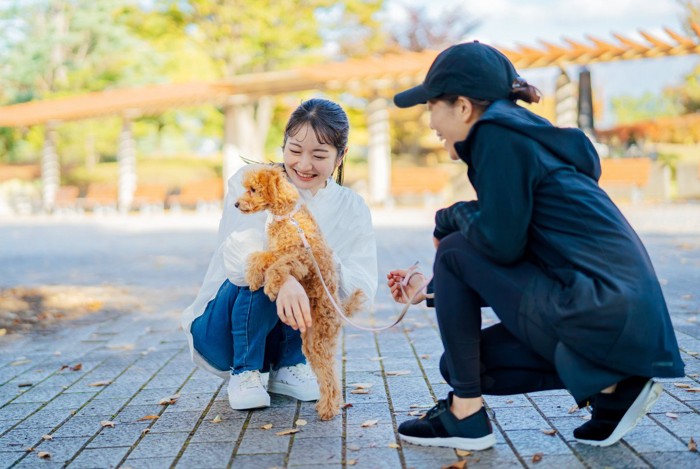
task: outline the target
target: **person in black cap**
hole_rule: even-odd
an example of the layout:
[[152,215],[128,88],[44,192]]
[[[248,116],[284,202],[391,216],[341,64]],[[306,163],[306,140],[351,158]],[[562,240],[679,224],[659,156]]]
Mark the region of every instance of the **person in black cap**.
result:
[[[437,249],[433,278],[425,294],[418,294],[417,301],[427,300],[435,309],[444,348],[439,369],[453,390],[423,417],[403,422],[398,430],[402,439],[417,444],[479,450],[495,445],[495,438],[481,398],[482,394],[504,395],[567,388],[580,407],[591,403],[593,418],[573,431],[578,442],[605,447],[618,441],[636,425],[662,393],[662,386],[650,377],[683,377],[684,367],[663,295],[651,262],[640,239],[608,195],[599,187],[600,161],[590,140],[578,129],[559,128],[515,103],[519,99],[529,103],[539,101],[539,92],[519,76],[509,59],[489,45],[473,42],[452,46],[438,55],[422,84],[393,97],[398,108],[427,103],[431,127],[443,141],[451,159],[464,161],[478,200],[460,202],[436,212],[434,238]],[[396,269],[388,274],[388,283],[395,301],[405,302],[425,283],[424,275]],[[481,306],[491,306],[501,322],[481,330]]]

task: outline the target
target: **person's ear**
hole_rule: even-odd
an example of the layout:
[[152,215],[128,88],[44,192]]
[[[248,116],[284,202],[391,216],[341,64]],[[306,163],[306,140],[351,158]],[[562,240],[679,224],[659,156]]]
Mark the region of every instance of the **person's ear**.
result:
[[456,106],[462,121],[465,123],[469,123],[472,119],[474,115],[474,109],[473,105],[470,100],[463,96],[459,96],[455,105]]
[[348,152],[348,147],[345,147],[345,148],[342,153],[339,153],[336,159],[335,166],[335,168],[338,168],[342,163]]

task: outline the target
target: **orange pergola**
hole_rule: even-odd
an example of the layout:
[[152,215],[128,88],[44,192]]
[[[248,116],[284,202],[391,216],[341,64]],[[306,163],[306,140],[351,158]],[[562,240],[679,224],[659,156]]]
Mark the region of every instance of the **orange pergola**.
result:
[[[438,51],[410,52],[406,51],[305,67],[284,71],[240,75],[229,80],[221,81],[155,85],[136,88],[125,88],[43,100],[0,107],[0,127],[23,127],[52,122],[70,121],[109,115],[129,114],[133,116],[158,114],[170,108],[209,103],[225,102],[230,96],[245,96],[251,99],[259,97],[313,89],[378,89],[409,85],[421,81]],[[558,67],[616,61],[696,54],[700,52],[700,24],[691,24],[694,35],[685,35],[664,27],[665,37],[658,37],[643,31],[639,32],[641,39],[637,40],[617,34],[612,34],[614,41],[588,36],[583,42],[565,38],[561,44],[544,41],[537,45],[521,45],[514,48],[497,47],[507,55],[518,69]]]

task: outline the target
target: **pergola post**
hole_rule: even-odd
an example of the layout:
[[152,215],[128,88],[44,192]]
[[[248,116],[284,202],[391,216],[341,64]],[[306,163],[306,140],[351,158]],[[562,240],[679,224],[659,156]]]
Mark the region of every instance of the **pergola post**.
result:
[[555,90],[555,111],[556,117],[555,124],[559,127],[577,127],[577,98],[576,87],[564,69],[560,69],[560,73],[556,79]]
[[390,132],[389,115],[387,100],[383,98],[377,98],[370,102],[367,108],[368,132],[368,163],[369,197],[371,203],[386,203],[389,199],[389,194],[391,174]]
[[133,200],[137,182],[136,165],[136,158],[135,143],[132,130],[132,119],[128,116],[124,116],[121,130],[119,135],[118,154],[118,208],[121,213],[128,213],[131,207]]
[[44,211],[49,212],[53,210],[55,204],[56,194],[60,185],[60,168],[58,156],[56,148],[57,133],[53,122],[46,122],[45,129],[44,143],[42,151],[42,161],[41,165],[42,177],[42,189],[43,207]]

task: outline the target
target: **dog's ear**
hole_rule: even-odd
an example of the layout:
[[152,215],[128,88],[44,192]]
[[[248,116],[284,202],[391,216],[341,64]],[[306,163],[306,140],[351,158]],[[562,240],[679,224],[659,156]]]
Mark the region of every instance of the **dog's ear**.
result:
[[271,203],[270,211],[275,214],[281,215],[290,212],[298,199],[298,193],[295,187],[287,179],[281,168],[270,168],[269,174],[266,186],[269,191],[269,199]]

